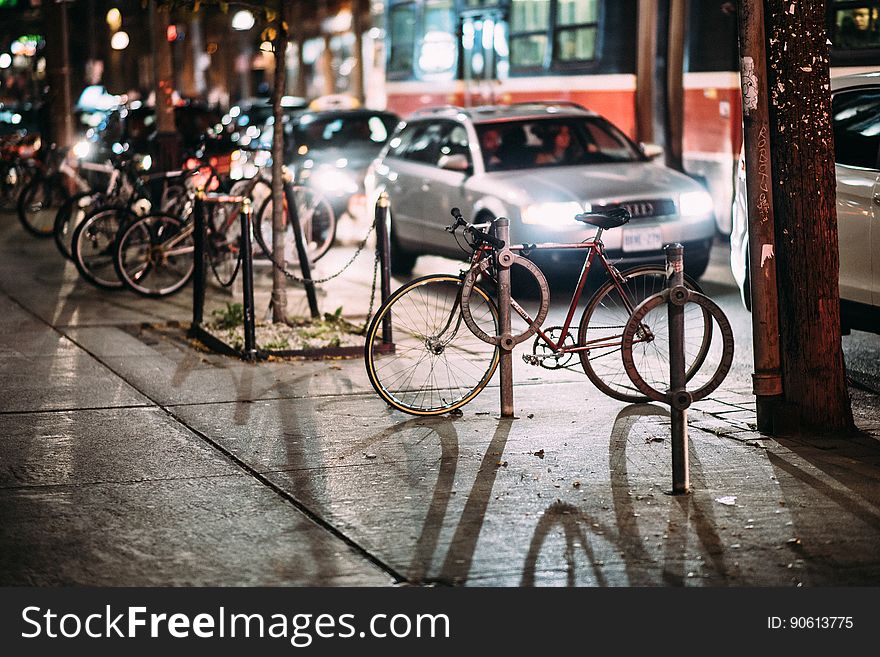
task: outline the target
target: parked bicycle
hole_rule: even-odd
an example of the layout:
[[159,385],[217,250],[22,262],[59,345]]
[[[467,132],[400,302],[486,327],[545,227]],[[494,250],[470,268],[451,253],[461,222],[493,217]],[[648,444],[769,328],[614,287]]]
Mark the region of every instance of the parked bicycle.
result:
[[[531,353],[523,355],[525,363],[550,369],[570,368],[576,361],[599,390],[620,401],[637,402],[648,399],[635,387],[622,366],[623,329],[639,303],[665,288],[667,274],[662,266],[640,266],[621,272],[607,259],[601,238],[603,231],[624,225],[631,217],[625,209],[579,214],[575,219],[598,228],[595,237],[576,244],[520,244],[508,246],[491,234],[492,224],[468,224],[456,208],[451,211],[456,221],[446,229],[455,236],[461,227],[470,253],[469,265],[457,274],[433,274],[411,281],[395,291],[379,309],[367,330],[365,352],[367,374],[376,392],[395,409],[417,415],[438,415],[460,407],[473,399],[489,382],[499,362],[500,340],[499,309],[489,290],[497,286],[498,257],[506,258],[511,270],[512,289],[511,302],[512,334],[510,347],[534,337]],[[582,249],[587,255],[562,326],[543,327],[549,308],[549,287],[542,271],[526,257],[530,252],[548,249]],[[668,326],[665,310],[645,314],[630,343],[637,369],[653,388],[668,387]],[[706,359],[712,338],[712,318],[708,312],[692,305],[685,310],[685,351],[687,380],[695,376]],[[600,263],[608,277],[588,301],[575,331],[573,320],[594,259]],[[393,352],[380,347],[383,322],[390,319],[393,332]],[[701,292],[697,283],[686,276],[686,287]]]

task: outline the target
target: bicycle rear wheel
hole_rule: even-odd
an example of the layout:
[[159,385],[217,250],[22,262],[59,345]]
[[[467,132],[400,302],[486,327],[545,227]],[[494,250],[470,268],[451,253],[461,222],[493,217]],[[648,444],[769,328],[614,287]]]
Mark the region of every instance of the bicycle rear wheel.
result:
[[121,227],[117,236],[114,262],[119,279],[125,287],[143,296],[152,297],[164,297],[181,290],[191,278],[194,270],[194,248],[193,231],[190,225],[173,216],[161,214],[151,214],[137,219],[127,225]]
[[[438,415],[458,408],[473,399],[489,382],[498,364],[500,349],[481,340],[466,327],[460,312],[461,279],[457,276],[440,274],[421,277],[399,288],[378,310],[367,331],[365,350],[366,369],[371,383],[378,394],[394,408],[415,415]],[[500,329],[497,306],[483,289],[474,286],[470,300],[471,315],[487,334],[497,335]],[[391,320],[393,347],[383,349],[382,336],[384,320]]]
[[[298,185],[293,188],[297,212],[304,239],[304,243],[310,262],[315,262],[325,255],[332,245],[336,234],[336,218],[331,205],[321,193],[316,190]],[[272,246],[272,217],[273,205],[271,195],[264,202],[254,220],[254,236],[264,253],[274,258]],[[285,245],[284,258],[286,263],[297,264],[299,260],[289,211],[284,215],[285,229]]]
[[[624,328],[636,306],[649,297],[666,288],[666,273],[664,267],[649,265],[627,270],[622,274],[625,280],[620,290],[611,279],[603,284],[590,299],[581,318],[578,334],[578,346],[590,346],[589,350],[578,352],[586,375],[599,390],[612,398],[627,402],[649,401],[634,385],[624,370],[621,352]],[[668,320],[665,306],[645,317],[642,323],[644,328],[632,349],[639,371],[655,389],[665,389],[669,387]],[[688,380],[696,374],[705,360],[711,342],[712,320],[710,315],[692,304],[685,313],[685,352],[686,376]],[[700,292],[702,288],[693,280],[686,276],[685,283],[688,288]]]
[[116,236],[120,225],[134,216],[126,207],[104,207],[92,212],[75,228],[71,242],[71,251],[73,262],[82,277],[95,286],[105,289],[121,289],[123,286],[117,275],[113,262]]
[[18,217],[24,228],[31,234],[37,237],[51,237],[54,231],[55,217],[59,208],[69,196],[58,177],[38,176],[23,188],[18,203]]

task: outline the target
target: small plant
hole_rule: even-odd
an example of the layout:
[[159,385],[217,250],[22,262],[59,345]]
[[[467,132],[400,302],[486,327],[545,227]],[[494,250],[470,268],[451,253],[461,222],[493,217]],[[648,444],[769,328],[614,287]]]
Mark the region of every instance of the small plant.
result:
[[232,329],[244,324],[244,309],[242,303],[228,303],[227,301],[225,308],[216,309],[212,311],[212,315],[215,319],[214,324],[218,329]]

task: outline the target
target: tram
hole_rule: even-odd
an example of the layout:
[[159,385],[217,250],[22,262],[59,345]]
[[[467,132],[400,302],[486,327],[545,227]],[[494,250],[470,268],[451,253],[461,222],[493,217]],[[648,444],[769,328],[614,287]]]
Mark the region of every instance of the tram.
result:
[[[385,0],[385,91],[388,109],[403,115],[427,106],[446,105],[471,106],[539,100],[561,100],[579,103],[609,118],[636,141],[663,146],[668,164],[702,180],[714,197],[719,233],[729,233],[732,190],[742,139],[742,125],[735,3],[718,0]],[[827,0],[827,19],[832,48],[832,75],[875,68],[880,61],[880,37],[874,38],[880,27],[880,0]],[[863,24],[866,13],[869,31],[852,37],[855,23]]]

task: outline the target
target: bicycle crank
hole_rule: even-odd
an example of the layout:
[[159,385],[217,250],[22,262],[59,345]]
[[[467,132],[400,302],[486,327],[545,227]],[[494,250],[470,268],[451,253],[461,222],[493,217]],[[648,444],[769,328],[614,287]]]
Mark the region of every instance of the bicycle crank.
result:
[[[523,354],[523,362],[552,370],[565,368],[569,366],[577,355],[573,352],[565,352],[553,349],[542,336],[538,334],[533,343],[532,354]],[[562,348],[569,347],[574,347],[576,344],[574,336],[568,331],[563,341],[562,336],[563,326],[554,326],[549,328],[544,332],[548,339]]]

